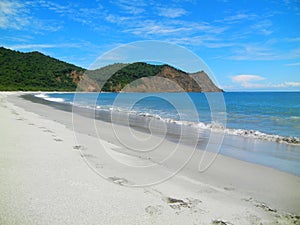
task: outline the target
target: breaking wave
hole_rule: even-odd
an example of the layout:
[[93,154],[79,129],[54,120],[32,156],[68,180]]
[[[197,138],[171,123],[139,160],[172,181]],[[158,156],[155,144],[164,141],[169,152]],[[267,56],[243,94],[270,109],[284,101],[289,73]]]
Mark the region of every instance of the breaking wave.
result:
[[57,98],[49,97],[47,94],[42,93],[34,95],[36,97],[44,99],[48,101],[57,102],[59,102],[62,103],[66,101],[62,98]]

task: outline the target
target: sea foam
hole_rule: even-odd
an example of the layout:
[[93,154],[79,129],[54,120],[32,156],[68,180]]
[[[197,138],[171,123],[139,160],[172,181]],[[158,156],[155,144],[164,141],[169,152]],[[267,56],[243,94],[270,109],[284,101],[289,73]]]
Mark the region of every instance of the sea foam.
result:
[[48,101],[56,102],[60,102],[62,103],[66,101],[62,98],[59,98],[49,97],[47,94],[41,93],[39,94],[33,95],[36,97],[41,98]]

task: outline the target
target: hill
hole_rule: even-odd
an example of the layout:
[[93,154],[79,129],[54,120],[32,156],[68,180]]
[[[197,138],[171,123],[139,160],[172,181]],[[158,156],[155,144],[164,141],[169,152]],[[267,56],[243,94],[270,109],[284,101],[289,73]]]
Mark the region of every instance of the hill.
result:
[[37,90],[48,91],[75,91],[77,86],[71,74],[73,74],[83,75],[84,69],[80,67],[46,56],[39,52],[21,53],[23,52],[14,51],[1,47],[0,50],[0,90],[12,91],[21,90],[28,90],[33,91]]
[[84,74],[90,79],[94,80],[98,84],[102,91],[113,92],[170,92],[220,92],[222,90],[215,86],[206,73],[202,71],[196,73],[190,74],[175,68],[168,65],[153,65],[142,62],[137,62],[130,64],[115,64],[99,69],[92,71],[88,71]]
[[153,65],[142,62],[127,64],[118,63],[100,68],[95,70],[89,70],[46,56],[41,53],[37,52],[24,53],[7,49],[0,47],[0,90],[11,91],[21,90],[28,91],[79,91],[97,91],[118,92],[122,91],[126,92],[180,92],[184,91],[191,92],[218,92],[222,90],[215,86],[204,71],[192,74],[182,71],[168,65]]

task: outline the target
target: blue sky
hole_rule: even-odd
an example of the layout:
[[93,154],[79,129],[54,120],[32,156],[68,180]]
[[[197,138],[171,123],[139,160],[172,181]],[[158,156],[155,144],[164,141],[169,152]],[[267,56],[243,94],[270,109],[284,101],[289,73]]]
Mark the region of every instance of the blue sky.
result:
[[47,55],[87,68],[94,62],[96,58],[108,51],[121,45],[136,41],[153,40],[164,41],[182,46],[192,51],[204,60],[213,72],[219,85],[227,91],[244,90],[248,91],[257,90],[300,90],[300,0],[255,0],[249,1],[211,0],[171,0],[167,1],[135,0],[128,1],[122,0],[107,1],[97,0],[82,1],[52,0],[39,0],[35,1],[17,0],[0,0],[0,45],[12,49],[26,52],[31,51],[39,51]]

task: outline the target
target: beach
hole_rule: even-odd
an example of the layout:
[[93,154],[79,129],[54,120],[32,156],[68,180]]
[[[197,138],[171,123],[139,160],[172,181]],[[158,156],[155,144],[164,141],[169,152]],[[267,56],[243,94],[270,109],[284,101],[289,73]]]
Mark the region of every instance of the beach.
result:
[[[147,182],[147,174],[136,173],[133,177],[128,177],[125,170],[123,174],[111,164],[105,163],[99,165],[93,154],[92,149],[100,143],[108,148],[117,148],[118,144],[106,130],[111,124],[101,121],[97,121],[95,126],[100,127],[103,133],[101,141],[96,135],[86,132],[85,127],[89,125],[87,118],[81,117],[82,129],[74,136],[71,112],[57,109],[50,106],[31,102],[19,97],[22,93],[14,93],[2,92],[0,96],[0,133],[1,137],[0,170],[0,224],[140,224],[300,224],[300,177],[271,168],[231,158],[218,154],[214,162],[208,169],[201,173],[197,171],[199,160],[203,153],[197,150],[186,166],[172,177],[158,184],[138,187],[134,187],[134,179]],[[180,150],[168,167],[174,168],[177,162],[185,153],[191,151],[188,146],[181,146]],[[153,178],[160,177],[161,173],[168,173],[168,169],[161,166],[157,171],[153,171]],[[164,144],[166,152],[173,148],[174,143],[165,139]],[[141,160],[155,160],[155,154]],[[108,176],[105,179],[99,175],[99,170]],[[89,150],[89,155],[85,155],[85,149]],[[81,145],[80,140],[84,140],[85,146]],[[119,127],[118,131],[122,132],[123,128]]]

